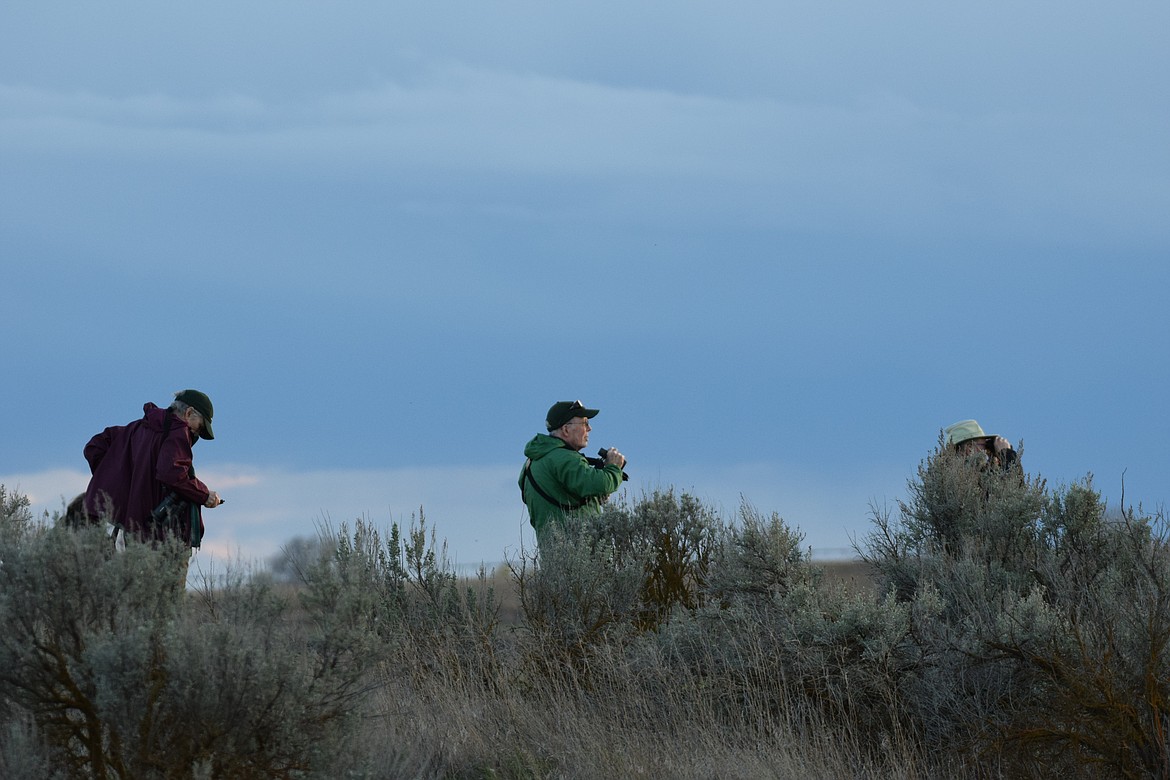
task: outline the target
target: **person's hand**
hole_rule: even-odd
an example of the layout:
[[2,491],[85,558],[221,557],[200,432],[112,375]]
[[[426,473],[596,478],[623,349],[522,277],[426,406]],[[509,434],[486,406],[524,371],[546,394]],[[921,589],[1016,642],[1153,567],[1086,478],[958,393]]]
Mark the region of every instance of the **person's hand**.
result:
[[606,461],[607,465],[616,465],[620,468],[624,468],[627,459],[614,447],[610,447],[606,454]]
[[224,502],[215,491],[210,491],[209,496],[204,505],[206,508],[215,508]]
[[1006,450],[1013,450],[1012,446],[1008,440],[1001,436],[995,436],[993,442],[993,450],[995,455],[999,455]]

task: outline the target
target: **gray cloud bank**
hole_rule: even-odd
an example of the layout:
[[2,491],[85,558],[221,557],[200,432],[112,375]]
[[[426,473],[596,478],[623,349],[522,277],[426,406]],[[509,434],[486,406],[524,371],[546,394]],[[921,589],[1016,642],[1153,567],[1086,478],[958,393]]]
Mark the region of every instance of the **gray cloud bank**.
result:
[[[605,408],[605,435],[674,485],[689,484],[680,461],[709,460],[692,483],[742,479],[711,491],[762,493],[737,466],[782,458],[781,476],[800,464],[817,484],[848,485],[894,461],[907,475],[943,425],[971,416],[1030,447],[1025,463],[1055,480],[1096,472],[1110,489],[1127,473],[1136,494],[1152,500],[1167,482],[1167,420],[1156,392],[1170,377],[1166,351],[1170,192],[1169,7],[1165,2],[947,5],[932,3],[330,3],[70,4],[48,1],[0,8],[0,243],[7,297],[0,314],[9,362],[27,379],[3,387],[7,426],[0,470],[19,474],[80,465],[81,444],[102,426],[135,418],[142,401],[189,384],[213,392],[223,434],[196,459],[214,469],[217,456],[286,474],[381,472],[513,461],[552,399],[582,397]],[[357,505],[311,479],[321,499],[298,491],[294,517],[379,511],[389,494],[372,491]],[[510,497],[498,525],[517,526]],[[761,508],[793,506],[779,492]]]

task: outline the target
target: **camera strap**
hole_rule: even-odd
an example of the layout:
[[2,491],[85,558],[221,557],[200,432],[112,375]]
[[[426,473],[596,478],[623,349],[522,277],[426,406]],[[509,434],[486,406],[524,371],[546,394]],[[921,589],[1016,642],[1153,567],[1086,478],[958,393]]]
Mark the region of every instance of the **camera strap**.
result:
[[[162,429],[162,434],[155,448],[154,453],[153,463],[157,464],[162,447],[169,435],[175,415],[172,409],[167,409]],[[169,491],[151,513],[160,511],[167,499],[174,495],[173,491]]]
[[[531,472],[531,467],[532,461],[530,457],[525,463],[523,475],[525,481],[529,482],[539,495],[548,503],[558,507],[563,511],[573,511],[581,508],[587,502],[583,502],[573,505],[563,504],[550,496],[539,486]],[[523,481],[521,487],[522,499],[523,497]]]
[[[175,533],[185,519],[189,520],[191,544],[197,549],[200,545],[202,531],[199,509],[195,502],[182,498],[174,489],[164,485],[166,493],[158,505],[151,511],[152,521]],[[171,430],[173,421],[177,418],[172,409],[168,409],[163,426],[162,435],[155,453],[155,463],[162,447]],[[196,477],[193,463],[188,468],[188,475],[192,480]]]

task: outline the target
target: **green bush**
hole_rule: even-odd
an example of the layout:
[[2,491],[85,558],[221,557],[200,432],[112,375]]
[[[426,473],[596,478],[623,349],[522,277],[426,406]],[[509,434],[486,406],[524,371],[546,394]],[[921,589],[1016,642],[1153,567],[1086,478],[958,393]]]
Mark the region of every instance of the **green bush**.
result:
[[909,605],[912,618],[908,639],[917,662],[906,669],[901,682],[903,707],[930,749],[959,748],[991,768],[1013,774],[1060,774],[1070,777],[1170,777],[1166,732],[1170,720],[1170,559],[1165,518],[1126,512],[1120,521],[1108,522],[1103,502],[1088,480],[1049,492],[1043,480],[1016,471],[984,473],[940,446],[923,464],[897,519],[879,514],[865,550],[866,558],[881,572],[892,596]]
[[892,740],[905,739],[897,708],[899,675],[907,662],[905,641],[909,623],[909,610],[890,599],[874,600],[867,591],[853,593],[840,584],[828,585],[801,545],[803,537],[775,514],[766,519],[746,503],[741,509],[738,523],[723,529],[712,552],[705,604],[692,612],[675,612],[675,619],[652,639],[658,655],[672,664],[671,677],[698,673],[716,708],[731,725],[745,712],[764,713],[811,739],[830,725],[840,734],[852,734],[858,751],[875,755],[888,748]]
[[593,649],[608,643],[619,643],[633,632],[643,613],[641,594],[647,566],[647,550],[640,546],[618,545],[608,531],[627,516],[624,509],[607,506],[599,517],[586,516],[580,523],[565,529],[550,527],[540,550],[524,550],[508,564],[516,583],[523,621],[521,627],[530,639],[522,647],[538,675],[555,677],[563,673],[575,675],[585,670]]
[[723,526],[713,513],[690,495],[658,491],[633,504],[610,502],[596,515],[584,514],[550,530],[539,552],[527,550],[509,564],[515,578],[525,622],[533,641],[526,646],[534,660],[547,665],[551,673],[582,671],[593,649],[605,643],[621,643],[640,632],[658,629],[676,609],[693,610],[703,603],[711,557]]
[[185,593],[175,572],[187,551],[135,545],[116,555],[99,529],[67,530],[30,517],[27,500],[0,490],[0,777],[436,777],[751,776],[953,778],[999,776],[1170,777],[1170,532],[1165,517],[1128,510],[1110,517],[1089,479],[1055,489],[1021,470],[986,473],[939,447],[922,464],[895,511],[874,511],[874,529],[859,548],[882,587],[853,589],[821,575],[794,526],[746,505],[728,522],[688,495],[660,491],[631,504],[615,503],[509,565],[518,617],[504,626],[496,586],[484,570],[470,580],[457,577],[421,512],[404,533],[360,520],[335,532],[327,528],[289,560],[280,582],[234,569]]
[[0,620],[0,701],[4,701],[9,744],[20,734],[25,745],[40,744],[36,754],[70,776],[100,778],[283,777],[334,761],[343,741],[338,737],[360,694],[361,659],[349,653],[327,654],[331,639],[287,630],[288,603],[266,587],[230,574],[194,595],[184,594],[178,574],[189,551],[176,544],[159,548],[129,543],[124,552],[115,553],[101,528],[72,529],[33,524],[23,504],[0,492],[3,513],[0,522]]
[[474,583],[463,584],[446,557],[446,542],[440,544],[421,511],[402,537],[398,524],[393,524],[385,537],[372,523],[358,519],[351,534],[347,525],[335,532],[322,528],[322,549],[331,551],[303,569],[300,597],[305,610],[319,622],[323,652],[380,661],[387,667],[414,677],[440,675],[455,679],[472,678],[492,687],[499,682],[493,640],[498,625],[500,604],[486,571],[481,568]]

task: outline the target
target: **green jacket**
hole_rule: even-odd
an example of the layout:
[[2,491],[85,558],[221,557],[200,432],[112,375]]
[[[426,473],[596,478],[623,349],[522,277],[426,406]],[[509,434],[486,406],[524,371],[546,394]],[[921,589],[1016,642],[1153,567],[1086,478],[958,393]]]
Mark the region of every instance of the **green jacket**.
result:
[[[572,449],[561,439],[544,434],[538,434],[525,446],[524,453],[528,459],[521,471],[518,482],[539,542],[550,522],[562,520],[565,514],[579,510],[591,513],[597,513],[605,498],[616,491],[622,485],[622,472],[618,466],[611,464],[596,468],[589,464],[584,455]],[[541,491],[554,501],[550,501],[541,495]]]

